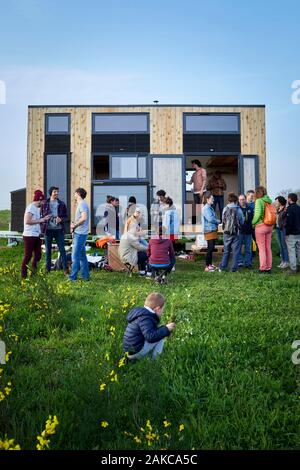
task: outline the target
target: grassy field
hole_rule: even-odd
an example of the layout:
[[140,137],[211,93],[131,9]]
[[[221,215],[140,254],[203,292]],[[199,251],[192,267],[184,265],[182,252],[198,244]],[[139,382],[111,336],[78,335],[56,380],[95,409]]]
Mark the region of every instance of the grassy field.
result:
[[[21,285],[19,271],[22,247],[1,250],[0,292],[2,304],[1,339],[5,341],[10,355],[9,361],[3,368],[0,390],[10,381],[12,390],[0,404],[0,438],[12,438],[24,449],[33,449],[49,415],[56,415],[59,422],[55,435],[50,437],[52,449],[266,449],[300,449],[300,369],[291,362],[292,342],[300,338],[300,321],[299,276],[290,277],[276,270],[273,276],[259,276],[253,272],[207,274],[203,272],[203,260],[179,262],[168,286],[156,288],[150,281],[136,277],[129,278],[120,273],[93,272],[89,283],[68,284],[62,273],[52,273],[46,278],[41,274]],[[142,305],[147,294],[155,289],[161,291],[167,298],[164,321],[175,315],[178,328],[167,342],[163,355],[156,361],[143,360],[138,363],[122,365],[122,340],[126,314],[133,305]],[[273,264],[279,264],[276,257]]]
[[8,230],[9,228],[9,224],[11,215],[10,210],[1,210],[0,213],[0,231],[3,230]]

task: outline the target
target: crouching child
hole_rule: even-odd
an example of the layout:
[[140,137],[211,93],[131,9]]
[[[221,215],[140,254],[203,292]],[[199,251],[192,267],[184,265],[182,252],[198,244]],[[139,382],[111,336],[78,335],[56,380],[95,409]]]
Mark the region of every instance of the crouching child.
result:
[[144,307],[137,307],[131,310],[127,317],[128,324],[125,331],[123,341],[123,346],[124,352],[128,353],[128,358],[129,360],[141,358],[148,355],[155,359],[157,355],[162,353],[165,338],[170,335],[175,328],[175,323],[170,323],[159,327],[158,325],[164,309],[165,299],[160,293],[150,293],[146,299]]

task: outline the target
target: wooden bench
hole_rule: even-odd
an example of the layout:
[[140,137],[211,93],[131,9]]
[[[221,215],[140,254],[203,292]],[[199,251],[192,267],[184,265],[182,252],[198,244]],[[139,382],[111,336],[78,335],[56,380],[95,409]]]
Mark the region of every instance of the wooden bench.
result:
[[[121,260],[120,260],[118,252],[119,246],[119,242],[110,243],[110,241],[107,246],[108,246],[108,263],[111,268],[115,271],[124,272],[128,272],[128,270]],[[133,272],[137,272],[138,270],[136,266],[133,271]]]

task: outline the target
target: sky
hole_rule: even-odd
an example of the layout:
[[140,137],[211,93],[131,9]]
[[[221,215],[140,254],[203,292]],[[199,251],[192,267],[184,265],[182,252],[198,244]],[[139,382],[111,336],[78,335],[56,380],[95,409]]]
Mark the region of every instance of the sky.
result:
[[27,105],[74,104],[151,104],[157,98],[161,104],[266,104],[268,193],[274,196],[284,189],[300,189],[300,0],[255,0],[242,2],[238,0],[90,0],[0,0],[0,180],[2,191],[0,209],[10,208],[10,191],[26,187]]

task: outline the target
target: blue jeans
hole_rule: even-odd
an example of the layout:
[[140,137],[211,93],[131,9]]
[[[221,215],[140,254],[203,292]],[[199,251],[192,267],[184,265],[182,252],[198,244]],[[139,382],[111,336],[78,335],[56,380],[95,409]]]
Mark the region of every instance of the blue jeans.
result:
[[286,230],[284,229],[282,229],[276,228],[277,235],[279,248],[280,250],[281,261],[284,262],[289,262],[289,259],[288,250],[285,238],[286,234]]
[[89,271],[87,258],[86,254],[85,245],[87,239],[87,235],[85,235],[74,233],[73,241],[72,258],[72,271],[69,277],[69,279],[73,281],[77,279],[78,272],[80,268],[82,279],[89,280]]
[[224,207],[224,196],[214,196],[214,199],[213,208],[216,213],[216,209],[217,205],[218,205],[220,213],[220,218],[222,221],[222,215]]
[[48,229],[45,234],[46,259],[46,269],[49,273],[51,270],[51,262],[52,242],[53,238],[54,238],[57,244],[60,254],[63,267],[64,270],[67,270],[67,262],[65,248],[64,238],[64,234],[62,230],[54,230]]
[[[239,255],[238,264],[242,264],[247,267],[252,267],[252,234],[240,234],[239,237]],[[242,247],[244,244],[244,257],[242,254]]]
[[227,268],[231,251],[232,251],[232,258],[231,271],[233,272],[237,271],[238,267],[239,253],[239,235],[232,235],[224,234],[224,251],[221,263],[220,265],[220,269],[223,270]]

